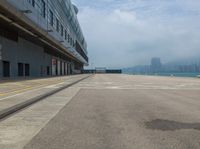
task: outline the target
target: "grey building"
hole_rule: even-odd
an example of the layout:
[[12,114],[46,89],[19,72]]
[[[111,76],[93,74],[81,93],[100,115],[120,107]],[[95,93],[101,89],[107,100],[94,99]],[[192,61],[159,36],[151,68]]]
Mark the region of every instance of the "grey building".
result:
[[74,74],[81,73],[83,66],[88,64],[87,49],[87,45],[80,26],[77,18],[78,8],[72,4],[70,0],[0,0],[0,78],[6,77],[41,76],[50,76]]

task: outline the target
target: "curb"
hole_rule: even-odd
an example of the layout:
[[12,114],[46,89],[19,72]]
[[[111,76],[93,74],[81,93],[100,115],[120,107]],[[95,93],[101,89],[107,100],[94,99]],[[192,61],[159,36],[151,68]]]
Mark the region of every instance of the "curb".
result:
[[76,84],[90,77],[92,75],[88,75],[90,76],[87,76],[83,78],[69,84],[61,87],[52,91],[50,91],[42,95],[40,95],[36,97],[30,99],[26,101],[13,106],[8,108],[1,111],[0,112],[0,120],[3,119],[12,114],[29,106],[46,98],[54,94],[59,92]]

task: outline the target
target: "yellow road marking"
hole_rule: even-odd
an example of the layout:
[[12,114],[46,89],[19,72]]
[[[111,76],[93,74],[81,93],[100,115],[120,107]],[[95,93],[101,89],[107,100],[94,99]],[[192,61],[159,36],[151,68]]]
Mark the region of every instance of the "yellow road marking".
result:
[[5,96],[9,94],[16,93],[20,93],[24,91],[30,90],[34,87],[28,87],[20,90],[16,90],[11,92],[3,93],[1,93],[0,96]]
[[23,86],[23,88],[18,89],[20,88],[16,89],[18,88],[15,88],[8,90],[10,91],[0,92],[0,94],[6,94],[14,92],[19,90],[23,90],[27,88],[33,87],[35,86]]
[[20,93],[30,90],[35,89],[33,88],[43,87],[54,84],[54,83],[58,84],[64,81],[58,81],[60,82],[53,81],[55,82],[47,83],[49,84],[40,83],[40,85],[36,86],[27,86],[26,88],[14,90],[8,92],[0,93],[0,96],[4,96],[15,93]]

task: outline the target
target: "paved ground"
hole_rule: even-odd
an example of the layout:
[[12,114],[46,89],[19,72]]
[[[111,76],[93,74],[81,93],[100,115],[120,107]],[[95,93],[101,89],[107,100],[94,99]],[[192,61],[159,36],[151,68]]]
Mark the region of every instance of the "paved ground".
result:
[[0,85],[0,115],[9,109],[13,107],[16,107],[16,105],[21,105],[22,103],[30,101],[32,99],[54,91],[58,89],[66,86],[72,83],[82,79],[90,75],[75,75],[73,76],[65,76],[50,78],[46,78],[27,80],[12,80],[8,82],[1,82]]
[[[186,78],[136,76],[122,75],[95,75],[78,84],[63,92],[43,101],[41,107],[41,102],[9,118],[4,121],[0,122],[0,148],[4,149],[13,148],[38,149],[128,149],[200,149],[200,79]],[[55,103],[61,106],[53,108]],[[70,98],[67,96],[73,92]],[[42,110],[43,114],[39,114]],[[28,133],[29,128],[31,131]],[[49,108],[50,104],[52,108]]]
[[63,76],[59,77],[45,78],[36,78],[24,80],[23,79],[9,80],[0,80],[0,100],[6,99],[11,96],[22,93],[36,89],[52,85],[61,84],[65,82],[67,79],[67,81],[79,77],[79,75],[75,75],[77,76]]

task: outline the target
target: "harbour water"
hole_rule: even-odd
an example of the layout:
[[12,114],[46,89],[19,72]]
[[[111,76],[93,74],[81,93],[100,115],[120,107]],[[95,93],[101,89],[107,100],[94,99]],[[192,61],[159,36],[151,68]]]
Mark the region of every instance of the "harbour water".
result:
[[[175,73],[171,72],[169,73],[132,73],[132,75],[143,75],[158,76],[167,76],[182,77],[196,77],[200,76],[200,73],[179,73],[173,72]],[[129,74],[131,74],[130,72]]]

